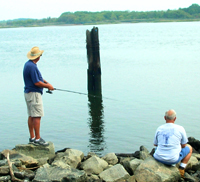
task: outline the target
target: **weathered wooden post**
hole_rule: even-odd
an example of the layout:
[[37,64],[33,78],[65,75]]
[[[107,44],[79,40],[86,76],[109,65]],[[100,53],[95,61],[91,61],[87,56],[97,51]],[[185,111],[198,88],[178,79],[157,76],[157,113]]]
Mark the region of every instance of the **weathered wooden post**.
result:
[[87,73],[88,77],[88,91],[96,91],[101,92],[101,70],[99,48],[99,44],[98,29],[97,27],[93,27],[93,28],[91,31],[91,33],[88,29],[86,32],[86,36],[87,40],[86,39],[87,46],[86,44],[87,49],[88,67]]

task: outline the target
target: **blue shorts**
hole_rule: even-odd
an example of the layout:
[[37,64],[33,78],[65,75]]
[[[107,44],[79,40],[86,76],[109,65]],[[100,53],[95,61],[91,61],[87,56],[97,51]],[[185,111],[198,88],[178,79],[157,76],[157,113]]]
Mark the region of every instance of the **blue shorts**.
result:
[[179,158],[176,162],[170,163],[172,162],[167,162],[159,160],[155,158],[156,160],[164,164],[169,165],[177,164],[178,163],[188,155],[190,151],[190,149],[187,145],[186,147],[182,148],[180,153]]

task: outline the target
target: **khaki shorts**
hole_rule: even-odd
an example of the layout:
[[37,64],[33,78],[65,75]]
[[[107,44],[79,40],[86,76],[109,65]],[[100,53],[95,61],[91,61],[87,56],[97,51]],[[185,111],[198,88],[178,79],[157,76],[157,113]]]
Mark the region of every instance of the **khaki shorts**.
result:
[[44,116],[43,106],[42,97],[40,93],[36,92],[31,92],[29,93],[24,93],[25,100],[27,105],[27,108],[28,116],[35,117],[40,117]]

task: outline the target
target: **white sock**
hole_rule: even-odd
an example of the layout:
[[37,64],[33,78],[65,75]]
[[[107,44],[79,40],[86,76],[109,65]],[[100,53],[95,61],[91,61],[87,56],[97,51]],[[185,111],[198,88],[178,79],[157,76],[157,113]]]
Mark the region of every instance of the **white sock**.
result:
[[39,141],[41,139],[37,139],[34,141]]
[[36,138],[34,137],[35,138],[30,138],[33,140]]
[[180,166],[184,168],[185,168],[187,164],[183,163],[181,163]]

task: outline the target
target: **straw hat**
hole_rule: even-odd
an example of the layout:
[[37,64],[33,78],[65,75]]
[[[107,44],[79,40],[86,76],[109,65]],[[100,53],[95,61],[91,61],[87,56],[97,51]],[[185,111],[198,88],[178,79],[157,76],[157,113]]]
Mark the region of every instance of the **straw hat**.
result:
[[34,60],[40,56],[41,56],[44,51],[45,50],[39,50],[39,47],[35,47],[37,46],[33,47],[28,53],[27,56],[29,60]]

